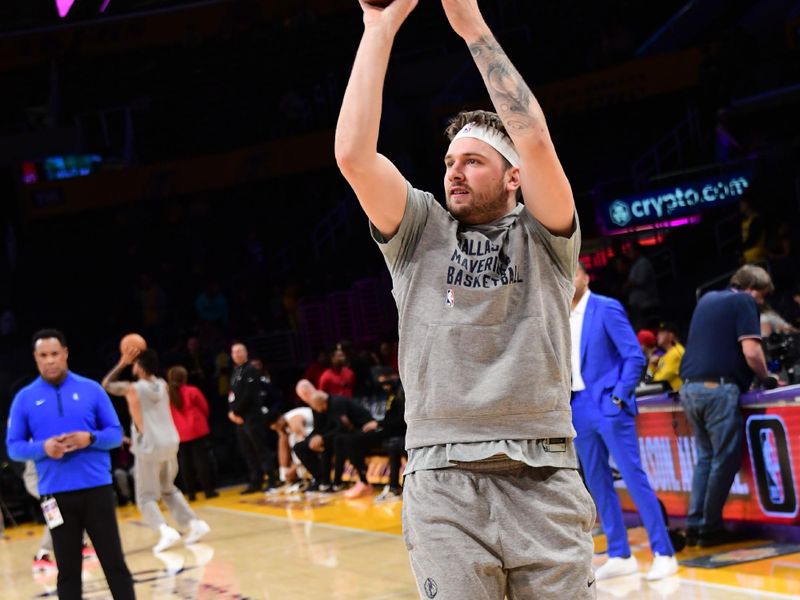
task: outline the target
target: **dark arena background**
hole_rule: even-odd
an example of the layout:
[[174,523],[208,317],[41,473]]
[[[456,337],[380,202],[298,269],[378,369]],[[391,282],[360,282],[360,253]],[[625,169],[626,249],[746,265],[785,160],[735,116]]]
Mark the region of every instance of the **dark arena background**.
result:
[[[213,529],[201,549],[159,561],[149,551],[150,538],[134,506],[119,508],[123,543],[141,598],[291,598],[394,599],[418,597],[400,531],[400,503],[237,494],[247,475],[227,413],[231,343],[242,342],[262,362],[283,410],[302,405],[294,390],[298,379],[325,366],[335,348],[341,348],[355,376],[354,398],[382,419],[386,399],[374,367],[397,368],[397,316],[389,274],[356,198],[336,167],[333,131],[363,26],[357,0],[3,0],[0,4],[0,419],[3,435],[12,397],[37,376],[29,339],[38,328],[56,327],[68,336],[70,369],[98,381],[118,361],[120,337],[138,331],[158,351],[162,368],[183,364],[210,404],[209,462],[222,497],[195,503]],[[583,235],[581,259],[591,277],[592,290],[621,300],[641,331],[674,322],[684,342],[698,297],[721,287],[744,261],[767,267],[776,286],[767,303],[786,322],[763,337],[768,363],[782,387],[743,399],[747,428],[743,463],[724,515],[761,542],[723,548],[728,554],[711,567],[710,552],[692,548],[678,554],[682,570],[663,584],[599,581],[598,598],[795,598],[800,596],[800,374],[800,269],[800,2],[785,0],[480,0],[480,9],[503,47],[541,104],[558,154],[572,186]],[[415,186],[442,198],[446,122],[461,109],[492,108],[483,83],[464,42],[450,29],[439,1],[422,0],[396,38],[386,82],[379,148]],[[692,470],[691,432],[674,395],[642,385],[639,427],[643,464],[675,530],[684,528]],[[30,576],[42,514],[21,483],[22,464],[10,461],[0,447],[0,487],[6,534],[0,541],[0,597],[20,599],[55,595],[55,579]],[[629,273],[639,255],[648,259],[656,278],[658,302],[644,311],[631,302]],[[619,482],[634,550],[645,563],[651,556],[633,504]],[[111,597],[98,565],[83,587],[88,598]],[[370,478],[386,484],[386,456],[370,457]],[[124,399],[111,397],[126,432],[131,425]],[[606,546],[601,530],[595,538],[599,565]]]

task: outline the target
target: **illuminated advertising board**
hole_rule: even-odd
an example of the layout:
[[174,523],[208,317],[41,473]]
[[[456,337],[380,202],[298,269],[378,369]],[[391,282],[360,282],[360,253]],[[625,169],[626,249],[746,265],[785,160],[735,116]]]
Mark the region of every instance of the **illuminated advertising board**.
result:
[[698,214],[711,207],[737,202],[751,185],[751,173],[740,172],[721,176],[703,179],[649,191],[640,194],[603,201],[596,204],[598,219],[604,234],[613,234],[653,225],[673,226],[690,222],[687,218]]
[[[744,436],[742,447],[742,466],[733,483],[723,514],[723,518],[753,522],[800,525],[797,476],[800,472],[800,406],[776,406],[767,408],[745,408],[743,412],[745,417]],[[655,492],[664,504],[669,515],[683,517],[687,514],[693,473],[697,454],[691,429],[683,413],[677,412],[645,412],[637,415],[637,427],[642,465]],[[614,483],[620,495],[624,510],[637,511],[622,480]]]

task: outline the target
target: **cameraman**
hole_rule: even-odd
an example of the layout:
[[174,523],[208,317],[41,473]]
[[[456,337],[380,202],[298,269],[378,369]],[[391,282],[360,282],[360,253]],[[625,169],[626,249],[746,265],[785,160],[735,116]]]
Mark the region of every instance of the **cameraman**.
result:
[[735,476],[741,465],[743,421],[739,405],[739,394],[749,389],[754,373],[765,387],[774,387],[777,381],[768,374],[761,339],[758,306],[774,288],[769,274],[760,267],[745,265],[734,273],[727,290],[709,292],[700,299],[692,317],[685,354],[682,361],[680,373],[684,381],[680,394],[684,411],[693,429],[697,451],[697,464],[694,471],[687,524],[687,544],[709,547],[734,541],[735,535],[723,528],[722,511]]

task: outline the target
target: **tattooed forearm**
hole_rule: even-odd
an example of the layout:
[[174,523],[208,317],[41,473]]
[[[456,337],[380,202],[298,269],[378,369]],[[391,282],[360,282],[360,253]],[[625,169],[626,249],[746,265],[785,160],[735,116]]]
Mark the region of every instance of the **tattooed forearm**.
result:
[[469,45],[469,49],[484,80],[493,103],[509,134],[529,135],[540,130],[537,126],[542,120],[541,110],[530,89],[493,36],[483,36]]
[[124,382],[116,381],[117,378],[126,366],[118,364],[105,376],[101,383],[102,387],[109,393],[119,396],[124,396],[128,390],[129,382]]

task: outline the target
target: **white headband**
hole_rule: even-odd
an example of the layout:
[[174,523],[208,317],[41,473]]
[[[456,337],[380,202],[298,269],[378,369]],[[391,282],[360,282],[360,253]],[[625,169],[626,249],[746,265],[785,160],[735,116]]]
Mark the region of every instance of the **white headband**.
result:
[[520,163],[519,155],[515,149],[512,142],[509,137],[494,129],[473,122],[466,125],[455,135],[452,141],[462,138],[467,137],[478,139],[488,144],[496,150],[514,167],[518,167]]

